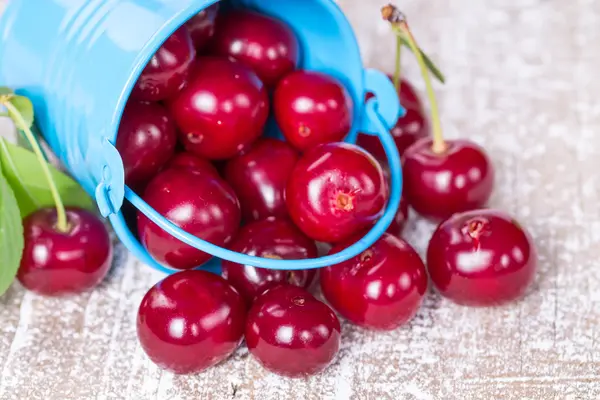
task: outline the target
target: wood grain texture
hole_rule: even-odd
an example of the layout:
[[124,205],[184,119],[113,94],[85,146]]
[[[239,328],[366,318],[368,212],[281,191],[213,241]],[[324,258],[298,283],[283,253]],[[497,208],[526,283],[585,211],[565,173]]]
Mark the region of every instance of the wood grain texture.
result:
[[[135,261],[119,246],[112,273],[105,283],[92,293],[66,299],[45,299],[26,292],[16,283],[0,302],[0,400],[137,399],[258,399],[464,400],[473,399],[600,399],[600,289],[600,175],[598,171],[600,118],[598,66],[600,62],[600,2],[592,0],[491,0],[485,1],[451,0],[422,1],[406,0],[401,3],[421,44],[449,77],[446,86],[437,86],[445,133],[450,137],[467,136],[488,148],[497,167],[497,189],[491,205],[510,211],[529,228],[539,246],[540,268],[535,286],[523,301],[506,307],[480,310],[455,306],[431,292],[418,316],[407,326],[390,333],[376,334],[344,324],[342,349],[334,364],[322,375],[306,380],[286,380],[265,372],[243,348],[224,364],[197,376],[180,377],[159,371],[140,350],[135,333],[135,312],[144,292],[162,276]],[[366,65],[392,70],[394,42],[387,26],[379,20],[380,1],[343,0],[339,2],[356,30]],[[406,236],[422,253],[433,227],[413,216]],[[423,90],[413,58],[405,56],[405,72]]]

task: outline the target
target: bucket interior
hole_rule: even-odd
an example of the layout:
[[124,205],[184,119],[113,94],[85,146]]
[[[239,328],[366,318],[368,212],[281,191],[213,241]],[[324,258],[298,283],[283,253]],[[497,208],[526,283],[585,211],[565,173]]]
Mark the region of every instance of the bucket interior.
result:
[[[360,123],[364,96],[363,67],[357,42],[351,27],[342,12],[332,0],[287,0],[283,1],[261,0],[224,0],[219,2],[222,10],[226,12],[229,8],[243,8],[256,11],[283,21],[293,30],[299,42],[300,50],[298,68],[322,72],[330,75],[342,82],[350,94],[354,104],[355,113],[351,130],[345,140],[354,143]],[[180,27],[183,23],[203,9],[217,2],[209,0],[197,2],[196,6],[184,11],[178,19],[179,24],[171,20],[157,36],[163,39],[150,42],[143,51],[127,85],[123,89],[116,111],[119,117],[114,120],[112,143],[115,143],[121,116],[134,85],[146,64],[170,34]],[[121,216],[116,222],[121,225],[125,223],[129,232],[123,231],[124,225],[117,229],[119,236],[127,236],[126,241],[129,248],[134,247],[137,253],[149,262],[149,256],[137,239],[135,220],[136,208],[127,200],[123,205]],[[270,118],[265,129],[265,135],[273,137],[282,137],[277,124]],[[214,257],[204,268],[218,270],[220,261]]]
[[[217,2],[223,9],[234,8],[244,8],[254,10],[283,21],[293,30],[299,40],[300,48],[299,68],[309,70],[322,72],[332,76],[342,82],[350,94],[354,104],[355,113],[351,130],[345,140],[349,142],[355,142],[362,115],[365,92],[362,61],[357,41],[353,31],[345,16],[333,0],[328,0],[202,0],[194,2],[177,17],[171,20],[157,33],[140,54],[131,75],[120,96],[113,119],[109,139],[115,144],[118,127],[123,111],[134,85],[152,56],[169,36],[189,19],[203,9]],[[277,126],[270,122],[268,129],[272,135],[277,133]]]
[[[353,144],[363,121],[365,91],[365,82],[369,80],[369,74],[365,75],[358,44],[351,27],[339,7],[332,0],[287,0],[283,1],[261,0],[225,0],[220,2],[221,9],[225,11],[229,8],[243,8],[253,10],[282,21],[290,27],[298,39],[299,45],[299,69],[321,72],[334,77],[345,86],[354,104],[354,114],[351,129],[344,140]],[[133,87],[147,63],[166,38],[190,18],[206,7],[210,6],[217,1],[206,1],[194,2],[196,6],[185,10],[176,18],[168,22],[140,54],[127,84],[123,89],[115,113],[112,142],[115,143],[121,116]],[[136,230],[135,215],[146,204],[140,204],[142,193],[134,193],[128,187],[124,192],[121,210],[110,219],[117,234],[130,250],[142,261],[160,270],[170,273],[176,271],[161,265],[150,256],[138,239]],[[271,116],[265,128],[265,136],[283,137]],[[202,265],[202,269],[208,269],[216,272],[220,272],[220,260],[214,256],[208,263]]]

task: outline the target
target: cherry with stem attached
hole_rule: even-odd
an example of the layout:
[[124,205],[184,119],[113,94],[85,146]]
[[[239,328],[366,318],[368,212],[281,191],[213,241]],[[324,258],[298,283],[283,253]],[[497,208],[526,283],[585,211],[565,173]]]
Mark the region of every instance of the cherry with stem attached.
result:
[[[401,54],[404,43],[401,37],[397,35],[396,40],[396,46],[395,69],[393,75],[387,75],[395,86],[400,102],[406,113],[396,121],[395,125],[391,128],[390,132],[393,137],[400,156],[402,156],[406,150],[410,146],[420,139],[426,138],[430,136],[430,127],[424,112],[422,101],[413,87],[409,82],[402,78],[401,73]],[[363,133],[359,133],[357,140],[357,144],[369,152],[383,164],[387,164],[387,156],[379,138],[377,136]],[[373,95],[369,93],[366,98],[368,99]]]
[[15,124],[24,134],[39,162],[53,199],[56,208],[41,208],[28,215],[24,222],[24,247],[17,277],[24,287],[39,294],[53,296],[82,292],[94,287],[104,279],[110,268],[113,252],[112,244],[108,231],[102,222],[91,212],[77,208],[65,208],[49,167],[30,127],[32,121],[27,122],[20,111],[11,101],[13,94],[0,96],[0,102],[6,109]]
[[432,138],[421,139],[408,148],[403,155],[403,169],[406,197],[412,207],[421,215],[434,220],[443,219],[457,212],[483,207],[491,196],[494,184],[494,168],[487,154],[480,146],[469,140],[445,140],[443,136],[438,107],[427,64],[414,38],[403,14],[394,8],[391,12],[388,5],[382,11],[383,16],[390,22],[396,35],[408,43],[417,59],[426,87],[431,110]]

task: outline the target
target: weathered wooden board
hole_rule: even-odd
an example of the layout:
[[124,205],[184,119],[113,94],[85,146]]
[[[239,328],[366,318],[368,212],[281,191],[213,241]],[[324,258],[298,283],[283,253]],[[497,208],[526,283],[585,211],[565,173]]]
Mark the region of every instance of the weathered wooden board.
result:
[[[492,205],[512,212],[532,231],[540,250],[540,269],[535,287],[523,302],[501,308],[477,310],[455,306],[432,293],[411,325],[387,334],[374,334],[345,324],[342,349],[334,365],[323,375],[306,380],[286,380],[264,372],[243,348],[227,363],[194,377],[178,377],[159,371],[145,356],[136,342],[134,313],[144,292],[161,277],[119,249],[111,277],[95,292],[67,299],[45,299],[23,291],[17,283],[0,301],[0,400],[132,399],[362,399],[458,399],[600,399],[600,305],[600,176],[598,170],[600,151],[600,113],[598,68],[600,61],[600,2],[592,0],[557,1],[547,0],[482,1],[450,0],[423,1],[407,0],[402,3],[418,39],[449,77],[446,87],[437,86],[446,134],[450,137],[467,136],[483,144],[490,152],[497,167],[498,186]],[[339,2],[356,29],[367,66],[392,69],[394,43],[387,26],[379,20],[379,1],[346,0]],[[406,237],[422,252],[433,227],[413,217]],[[422,89],[413,60],[404,56],[407,75]]]

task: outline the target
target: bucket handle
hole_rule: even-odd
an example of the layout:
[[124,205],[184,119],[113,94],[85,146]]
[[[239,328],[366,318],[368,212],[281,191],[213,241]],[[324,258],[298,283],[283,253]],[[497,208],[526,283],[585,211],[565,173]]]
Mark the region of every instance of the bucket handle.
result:
[[[281,260],[247,255],[226,249],[201,239],[185,231],[162,216],[126,185],[125,188],[125,198],[151,221],[179,240],[197,249],[224,260],[255,267],[280,270],[297,270],[312,269],[335,265],[357,256],[374,244],[385,232],[393,221],[398,209],[402,193],[402,172],[400,158],[395,142],[390,132],[388,120],[394,121],[393,116],[394,107],[387,106],[385,110],[387,115],[383,116],[380,112],[378,95],[381,90],[372,90],[376,95],[365,103],[365,111],[363,125],[368,126],[370,131],[378,136],[384,149],[390,169],[390,197],[382,216],[371,229],[368,233],[352,245],[337,253],[317,258],[294,260]],[[116,233],[128,248],[135,249],[134,254],[143,262],[163,272],[172,273],[176,270],[162,266],[149,255],[142,246],[128,231],[121,211],[108,216]],[[387,81],[380,80],[374,73],[369,74],[377,82],[375,86],[379,88],[383,85],[385,92],[389,92],[389,87],[394,88],[390,81],[383,75]],[[210,262],[198,268],[205,269],[210,266]],[[385,99],[390,97],[384,94],[382,104],[386,104]],[[396,103],[398,98],[393,91]],[[397,104],[394,110],[400,110]]]

